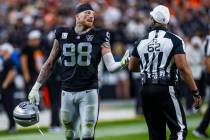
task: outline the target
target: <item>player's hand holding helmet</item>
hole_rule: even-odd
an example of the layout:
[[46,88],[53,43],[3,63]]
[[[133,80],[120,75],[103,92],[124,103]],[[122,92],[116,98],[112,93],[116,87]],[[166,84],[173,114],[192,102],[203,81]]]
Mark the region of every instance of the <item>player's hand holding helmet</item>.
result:
[[41,84],[36,82],[32,89],[31,90],[28,96],[28,98],[31,104],[32,103],[38,105],[39,105],[40,99],[39,93],[39,89],[41,86]]
[[35,124],[39,122],[39,112],[38,107],[34,104],[30,103],[29,101],[24,101],[26,102],[21,102],[20,104],[16,106],[13,112],[13,115],[15,122],[24,127],[27,127]]
[[130,57],[129,56],[129,50],[127,50],[124,55],[121,61],[120,62],[123,67],[127,65],[129,61]]

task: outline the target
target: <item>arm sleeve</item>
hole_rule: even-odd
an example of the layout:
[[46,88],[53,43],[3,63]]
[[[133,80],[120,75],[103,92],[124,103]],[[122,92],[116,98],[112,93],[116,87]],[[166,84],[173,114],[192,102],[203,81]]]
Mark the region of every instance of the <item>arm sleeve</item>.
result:
[[137,48],[139,43],[140,43],[140,41],[136,41],[134,44],[134,48],[132,52],[132,56],[139,58],[141,56],[139,56]]
[[175,54],[185,54],[185,48],[186,50],[184,42],[182,39],[177,38],[174,42],[174,47],[176,47],[175,50]]
[[115,72],[121,69],[122,67],[121,63],[119,62],[115,62],[115,61],[111,52],[108,53],[107,53],[103,56],[103,60],[106,67],[109,72]]

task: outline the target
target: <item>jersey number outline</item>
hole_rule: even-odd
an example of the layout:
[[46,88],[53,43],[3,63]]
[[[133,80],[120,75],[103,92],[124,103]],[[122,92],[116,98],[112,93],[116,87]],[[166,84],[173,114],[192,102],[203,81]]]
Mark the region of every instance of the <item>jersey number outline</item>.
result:
[[158,43],[156,39],[152,39],[154,40],[149,44],[148,45],[147,51],[150,52],[154,52],[154,51],[158,52],[161,51],[160,48],[160,43]]
[[[71,66],[75,66],[77,64],[80,66],[88,66],[90,65],[91,57],[92,48],[92,44],[88,42],[82,42],[78,44],[77,49],[76,46],[74,43],[67,43],[63,44],[63,55],[65,56],[63,65],[67,67]],[[79,55],[77,56],[76,57],[76,52]],[[86,59],[83,59],[84,58]]]

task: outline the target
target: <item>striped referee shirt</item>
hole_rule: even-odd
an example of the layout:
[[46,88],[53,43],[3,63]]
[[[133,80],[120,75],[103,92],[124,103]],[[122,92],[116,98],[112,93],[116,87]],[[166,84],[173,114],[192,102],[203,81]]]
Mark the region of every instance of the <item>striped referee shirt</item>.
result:
[[169,85],[175,85],[179,78],[179,74],[174,59],[174,55],[177,54],[185,54],[185,47],[184,43],[182,39],[176,35],[170,32],[165,28],[161,27],[157,27],[153,29],[144,37],[144,38],[136,42],[135,45],[134,49],[132,53],[132,56],[139,58],[140,62],[141,73],[144,75],[143,82],[144,80],[144,84],[150,84]]
[[208,35],[205,42],[204,49],[204,54],[206,57],[210,57],[210,35]]

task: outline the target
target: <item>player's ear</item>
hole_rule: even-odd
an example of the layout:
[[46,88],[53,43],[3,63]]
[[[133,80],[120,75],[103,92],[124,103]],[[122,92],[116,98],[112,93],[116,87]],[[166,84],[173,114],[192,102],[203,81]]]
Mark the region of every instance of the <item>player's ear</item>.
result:
[[77,13],[75,16],[75,18],[77,22],[80,21],[80,13]]
[[150,23],[151,25],[155,25],[155,22],[153,18],[151,16],[150,19]]
[[77,13],[75,16],[76,21],[77,20],[78,20],[79,17]]

